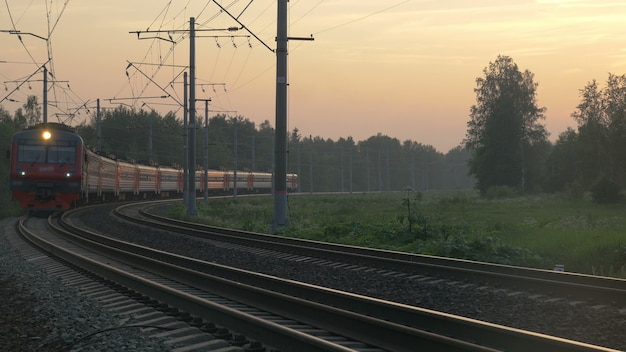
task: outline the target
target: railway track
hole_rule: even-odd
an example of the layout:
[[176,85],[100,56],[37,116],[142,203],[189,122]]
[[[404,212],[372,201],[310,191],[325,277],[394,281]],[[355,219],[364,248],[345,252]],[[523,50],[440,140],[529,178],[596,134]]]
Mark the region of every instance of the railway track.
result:
[[[59,226],[51,223],[56,233],[84,246],[97,246],[106,257],[95,260],[73,257],[64,259],[79,263],[91,272],[116,282],[139,294],[139,300],[168,305],[187,312],[193,312],[196,319],[208,321],[213,319],[239,333],[285,351],[328,350],[374,351],[378,350],[413,351],[418,346],[427,350],[466,351],[526,351],[531,349],[539,351],[612,351],[605,348],[504,327],[362,296],[298,283],[196,260],[114,240],[94,233],[74,228],[72,236]],[[61,253],[64,257],[70,255],[60,248],[52,246],[50,241],[33,240],[50,252]],[[102,262],[111,262],[111,256],[124,263],[122,268],[103,268]],[[67,229],[72,226],[62,222]]]
[[386,271],[390,275],[401,275],[421,280],[442,279],[449,281],[459,281],[478,286],[487,286],[506,289],[511,292],[528,292],[536,296],[543,296],[555,299],[566,299],[575,303],[599,306],[611,306],[617,309],[626,309],[626,280],[614,278],[555,271],[519,267],[472,261],[390,251],[289,238],[214,227],[159,216],[149,211],[150,207],[140,207],[129,205],[115,209],[115,214],[125,220],[169,231],[180,232],[206,239],[213,239],[239,245],[283,253],[291,253],[293,260],[299,261],[311,258],[328,260],[335,265],[357,265]]

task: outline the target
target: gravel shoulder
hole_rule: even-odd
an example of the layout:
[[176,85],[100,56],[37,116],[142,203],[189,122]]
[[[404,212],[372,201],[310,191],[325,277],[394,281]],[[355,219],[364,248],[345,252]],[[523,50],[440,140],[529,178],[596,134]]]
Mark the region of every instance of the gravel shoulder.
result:
[[[170,351],[156,339],[150,339],[138,332],[138,328],[124,328],[108,330],[113,327],[120,327],[126,322],[109,313],[96,302],[81,296],[76,289],[68,287],[38,266],[27,261],[8,239],[8,234],[12,233],[16,218],[0,219],[0,293],[2,300],[0,307],[0,346],[3,351],[35,351],[39,352],[84,351]],[[82,340],[86,336],[93,333],[94,335]]]

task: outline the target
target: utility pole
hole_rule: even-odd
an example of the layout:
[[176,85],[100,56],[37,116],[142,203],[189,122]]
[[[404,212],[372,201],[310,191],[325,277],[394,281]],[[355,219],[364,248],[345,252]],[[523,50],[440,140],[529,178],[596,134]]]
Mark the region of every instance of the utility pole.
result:
[[272,232],[280,228],[288,227],[287,210],[287,182],[286,178],[287,168],[287,142],[286,138],[287,102],[286,100],[287,90],[287,4],[288,0],[278,0],[277,25],[277,34],[276,39],[277,43],[276,54],[276,118],[275,145],[274,195],[274,217],[272,227]]
[[151,114],[149,116],[149,128],[148,141],[149,161],[152,165],[154,163],[154,159],[153,140],[153,118]]
[[[195,17],[190,17],[190,30],[156,30],[134,31],[128,33],[136,34],[138,39],[152,39],[157,38],[168,41],[174,42],[173,40],[160,37],[160,33],[164,33],[189,32],[190,45],[189,70],[189,85],[187,82],[187,72],[184,72],[184,102],[182,103],[184,112],[184,144],[183,148],[185,152],[184,158],[183,175],[183,203],[187,208],[187,215],[197,217],[195,175],[196,142],[195,95],[195,46],[196,32],[215,31],[236,31],[241,28],[236,27],[232,27],[220,29],[195,29]],[[154,84],[166,93],[166,90],[157,84],[148,76],[138,70]],[[158,37],[141,38],[141,34],[156,34]],[[176,102],[180,104],[173,96],[169,95],[165,97],[173,98]],[[127,69],[135,65],[129,62]],[[212,38],[217,38],[221,36],[209,36]],[[236,36],[230,35],[229,38],[233,38]],[[190,120],[187,124],[187,118]]]
[[44,64],[43,69],[43,76],[44,74],[43,81],[43,123],[47,125],[48,119],[48,92],[47,94],[48,88],[47,90],[48,82],[47,78],[48,72],[47,68]]
[[233,155],[234,159],[233,178],[233,198],[236,199],[237,197],[238,185],[237,180],[238,182],[238,171],[237,173],[238,167],[238,119],[236,116],[232,119],[234,130],[234,138]]
[[101,113],[100,100],[98,97],[97,102],[96,124],[97,144],[97,151],[99,155],[102,151],[102,146],[101,139],[102,141],[101,126],[101,120],[102,118]]
[[313,38],[292,38],[288,37],[288,0],[277,0],[277,34],[276,39],[277,43],[276,54],[276,121],[275,144],[275,156],[274,179],[273,191],[274,195],[274,217],[272,225],[272,232],[280,228],[288,227],[287,210],[287,97],[287,58],[288,50],[287,46],[288,40],[313,40]]
[[183,81],[184,79],[183,87],[184,87],[183,110],[183,149],[184,153],[183,164],[183,205],[188,208],[188,175],[189,171],[188,160],[188,108],[188,73],[184,72]]
[[309,144],[309,161],[310,187],[310,194],[314,193],[313,192],[313,146],[313,142],[312,135],[310,135]]
[[204,202],[208,204],[208,148],[209,142],[208,144],[209,136],[208,128],[209,122],[208,123],[209,107],[209,102],[212,100],[209,98],[207,99],[198,99],[197,101],[205,101],[205,117],[204,140],[204,144],[203,148],[204,150],[204,175],[203,188]]
[[196,142],[195,119],[195,35],[195,18],[190,16],[190,54],[189,71],[190,75],[189,80],[189,131],[190,131],[188,140],[189,144],[188,163],[190,169],[188,179],[188,199],[187,216],[197,216],[195,178]]
[[205,123],[204,146],[204,178],[205,182],[204,189],[204,198],[205,204],[208,203],[208,136],[208,121],[209,109],[208,107],[210,99],[206,99],[205,102]]

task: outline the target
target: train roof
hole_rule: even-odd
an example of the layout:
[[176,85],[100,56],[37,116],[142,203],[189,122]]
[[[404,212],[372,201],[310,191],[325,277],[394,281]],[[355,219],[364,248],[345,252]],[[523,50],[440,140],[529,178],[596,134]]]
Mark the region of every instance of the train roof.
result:
[[70,132],[74,132],[75,134],[75,129],[72,127],[61,123],[49,122],[47,123],[40,123],[26,128],[26,130],[45,129],[56,130],[60,130]]
[[33,136],[40,135],[43,131],[47,130],[58,136],[63,136],[60,138],[67,139],[76,140],[83,144],[82,137],[76,133],[75,129],[69,126],[63,124],[57,123],[42,123],[40,124],[34,125],[13,134],[12,138],[12,142],[16,140],[26,138],[28,139],[37,138]]

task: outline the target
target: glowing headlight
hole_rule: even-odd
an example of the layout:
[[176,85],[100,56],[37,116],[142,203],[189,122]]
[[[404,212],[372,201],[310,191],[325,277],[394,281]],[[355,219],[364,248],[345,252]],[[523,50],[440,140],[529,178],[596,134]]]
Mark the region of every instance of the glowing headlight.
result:
[[47,130],[43,132],[42,137],[45,140],[49,140],[51,137],[51,133]]
[[20,173],[21,176],[25,176],[26,174],[26,172],[22,170]]
[[72,175],[71,174],[70,172],[67,172],[65,176],[68,178]]

